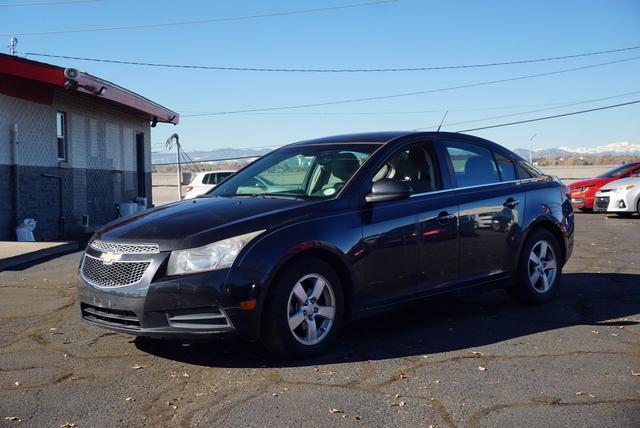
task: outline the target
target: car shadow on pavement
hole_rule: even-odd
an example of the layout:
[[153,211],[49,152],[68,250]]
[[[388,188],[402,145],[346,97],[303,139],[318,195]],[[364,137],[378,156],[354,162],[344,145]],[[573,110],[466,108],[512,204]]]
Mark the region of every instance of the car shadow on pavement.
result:
[[272,356],[257,343],[227,339],[222,339],[211,342],[186,344],[175,342],[136,339],[135,344],[141,350],[160,357],[191,364],[213,367],[243,368],[252,367],[299,367],[425,355],[475,348],[546,331],[579,325],[587,325],[597,327],[635,325],[639,322],[623,319],[640,313],[640,275],[613,273],[565,273],[558,293],[552,302],[538,306],[524,306],[513,302],[502,289],[482,293],[478,292],[461,297],[440,297],[416,303],[382,315],[357,321],[345,326],[339,340],[329,352],[314,358],[299,360],[286,360]]

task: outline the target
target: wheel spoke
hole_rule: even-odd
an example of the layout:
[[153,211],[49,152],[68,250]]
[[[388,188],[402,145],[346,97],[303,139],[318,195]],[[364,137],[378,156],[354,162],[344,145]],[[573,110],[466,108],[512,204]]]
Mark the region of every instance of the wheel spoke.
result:
[[321,278],[316,278],[316,279],[313,290],[312,291],[310,297],[314,298],[318,300],[322,294],[323,291],[325,286],[325,281]]
[[551,259],[553,260],[549,260],[546,264],[546,269],[555,269],[557,268],[557,264],[555,259]]
[[331,306],[317,305],[318,311],[316,315],[316,316],[331,320],[332,319],[334,318],[335,312],[335,308]]
[[300,310],[295,313],[294,314],[289,316],[288,320],[289,326],[292,331],[295,329],[304,321],[305,317],[302,310]]
[[296,298],[299,302],[299,303],[304,304],[306,301],[308,297],[306,292],[300,283],[298,282],[294,287],[293,289],[293,293]]
[[548,278],[546,274],[543,274],[541,275],[543,287],[543,291],[547,291],[549,288],[549,283]]
[[540,277],[540,274],[538,270],[534,270],[533,274],[530,275],[530,280],[532,285],[535,287]]
[[543,260],[546,258],[547,252],[548,247],[546,241],[541,241],[540,244],[540,250],[539,257],[542,261]]
[[306,322],[307,328],[307,341],[310,343],[315,343],[317,340],[317,328],[315,320],[308,320],[308,318]]
[[537,265],[540,263],[540,259],[538,257],[535,253],[534,251],[531,251],[529,259],[532,262]]

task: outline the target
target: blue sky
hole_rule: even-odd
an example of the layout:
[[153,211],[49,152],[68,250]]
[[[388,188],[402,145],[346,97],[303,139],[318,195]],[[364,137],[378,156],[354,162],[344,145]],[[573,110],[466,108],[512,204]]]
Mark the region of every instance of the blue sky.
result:
[[[640,45],[640,4],[637,0],[527,1],[455,1],[403,0],[397,2],[307,14],[149,29],[19,37],[19,51],[137,61],[228,66],[318,68],[416,67],[506,61],[605,50]],[[153,144],[162,142],[177,130],[187,150],[278,145],[312,137],[360,131],[410,129],[438,124],[445,109],[450,110],[445,124],[531,110],[537,108],[640,91],[640,59],[566,74],[423,95],[278,112],[182,118],[178,127],[159,125],[152,133]],[[210,112],[312,103],[418,91],[546,72],[640,56],[639,50],[560,61],[479,69],[397,73],[327,74],[259,73],[148,68],[70,60],[30,58],[83,70],[128,88],[181,113]],[[68,4],[10,7],[4,5],[44,0],[0,0],[0,34],[168,22],[215,17],[227,17],[352,4],[365,0],[293,1],[113,0]],[[591,146],[620,141],[640,142],[640,104],[629,107],[530,124],[473,132],[511,148],[526,147],[530,136],[537,132],[533,147]],[[443,127],[450,131],[640,99],[638,94],[604,101],[504,119],[494,119],[467,125]]]

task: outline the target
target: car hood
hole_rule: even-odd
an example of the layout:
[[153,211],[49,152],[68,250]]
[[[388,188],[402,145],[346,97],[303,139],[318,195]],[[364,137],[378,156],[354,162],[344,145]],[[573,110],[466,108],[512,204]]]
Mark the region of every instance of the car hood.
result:
[[625,178],[609,182],[600,189],[602,190],[613,189],[619,187],[631,184],[640,185],[640,177],[627,177],[629,178]]
[[604,178],[589,178],[591,179],[586,179],[577,181],[570,184],[569,186],[571,190],[574,190],[578,188],[589,186],[597,186],[601,185],[606,182],[610,179]]
[[279,198],[247,197],[229,198],[214,197],[187,200],[165,205],[147,210],[138,214],[120,219],[108,224],[96,233],[96,238],[109,241],[159,243],[161,250],[167,250],[194,247],[241,234],[272,228],[278,225],[308,217],[311,210],[304,209],[307,205],[325,203],[317,201],[307,201]]

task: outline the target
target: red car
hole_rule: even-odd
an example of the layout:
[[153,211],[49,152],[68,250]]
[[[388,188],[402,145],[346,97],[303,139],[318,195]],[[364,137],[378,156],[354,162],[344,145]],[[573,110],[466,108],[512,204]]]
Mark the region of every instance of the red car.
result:
[[640,176],[640,161],[635,161],[615,168],[594,178],[577,181],[569,185],[571,192],[571,198],[574,209],[589,210],[593,209],[594,200],[596,192],[604,185],[612,181],[628,177]]

